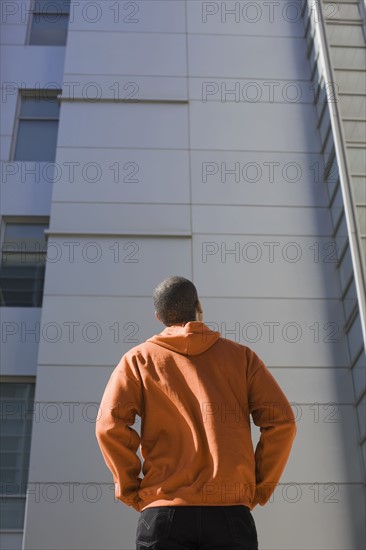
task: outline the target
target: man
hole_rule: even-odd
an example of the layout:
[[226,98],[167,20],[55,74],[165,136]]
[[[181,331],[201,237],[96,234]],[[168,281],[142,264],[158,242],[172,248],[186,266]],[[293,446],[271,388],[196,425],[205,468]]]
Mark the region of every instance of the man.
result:
[[[251,511],[257,504],[264,505],[269,499],[279,481],[288,459],[296,432],[295,418],[290,405],[276,381],[259,357],[248,347],[223,338],[203,323],[202,309],[195,286],[187,279],[175,276],[164,280],[154,289],[153,298],[157,319],[166,325],[165,330],[132,349],[123,356],[110,377],[102,399],[96,425],[96,435],[104,458],[113,475],[116,498],[140,512],[136,538],[136,550],[149,548],[156,550],[254,550],[258,548],[257,531]],[[254,454],[251,437],[250,414],[262,433]],[[137,414],[141,419],[141,435],[132,429]],[[141,463],[136,453],[140,444],[143,477],[139,478]]]

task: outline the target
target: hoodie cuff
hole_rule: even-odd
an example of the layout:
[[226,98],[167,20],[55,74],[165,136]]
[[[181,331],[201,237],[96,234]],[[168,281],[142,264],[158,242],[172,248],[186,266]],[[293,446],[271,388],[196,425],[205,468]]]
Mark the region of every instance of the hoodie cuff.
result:
[[122,502],[128,506],[132,506],[135,510],[139,511],[142,506],[142,501],[140,497],[138,492],[139,490],[139,486],[136,487],[136,489],[130,488],[127,492],[126,490],[122,491],[121,487],[119,482],[115,482],[115,497]]
[[120,497],[122,496],[117,497],[122,503],[133,508],[137,511],[140,512],[141,509],[143,505],[143,501],[142,500],[138,495],[131,494],[127,497]]
[[140,512],[143,506],[143,503],[141,499],[139,499],[139,500],[135,502],[132,504],[130,505],[138,512]]
[[268,483],[256,488],[255,494],[251,504],[252,507],[254,507],[259,504],[259,505],[264,506],[269,500],[277,485],[277,484],[272,483]]

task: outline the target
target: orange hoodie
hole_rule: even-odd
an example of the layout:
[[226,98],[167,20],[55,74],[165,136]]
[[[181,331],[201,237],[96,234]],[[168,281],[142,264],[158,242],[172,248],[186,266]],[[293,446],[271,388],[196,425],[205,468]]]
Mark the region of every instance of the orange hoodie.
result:
[[[101,451],[114,479],[116,498],[138,511],[154,506],[205,505],[246,505],[252,510],[258,503],[263,506],[269,499],[279,481],[288,459],[297,430],[293,411],[280,387],[260,358],[250,348],[221,337],[219,332],[213,332],[202,322],[194,321],[183,326],[172,326],[126,353],[113,371],[103,395],[96,423],[96,434]],[[250,414],[256,426],[260,426],[261,436],[254,453],[251,435]],[[141,418],[141,435],[130,427],[136,422],[136,414]],[[139,447],[143,459],[142,472],[144,477],[140,478],[141,462],[136,453]]]

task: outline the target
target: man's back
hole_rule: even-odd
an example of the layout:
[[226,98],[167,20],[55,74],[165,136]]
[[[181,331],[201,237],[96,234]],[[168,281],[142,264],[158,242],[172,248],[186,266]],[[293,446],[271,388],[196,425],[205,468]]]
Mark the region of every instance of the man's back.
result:
[[[171,326],[124,355],[111,376],[102,399],[97,422],[96,432],[103,455],[114,476],[117,498],[139,511],[152,507],[171,506],[222,506],[243,505],[252,510],[257,503],[263,505],[268,501],[278,482],[287,462],[296,432],[295,418],[288,401],[266,366],[250,348],[222,338],[218,332],[212,332],[203,322],[193,321],[181,326]],[[250,414],[256,425],[261,427],[261,438],[254,453],[251,437]],[[131,428],[137,415],[141,416],[141,437]],[[136,453],[140,444],[144,478],[139,478],[141,463]]]

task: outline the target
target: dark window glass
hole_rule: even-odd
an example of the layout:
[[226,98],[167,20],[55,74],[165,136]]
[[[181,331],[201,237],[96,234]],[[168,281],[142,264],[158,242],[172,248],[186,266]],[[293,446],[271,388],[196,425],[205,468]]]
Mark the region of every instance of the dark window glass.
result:
[[21,98],[21,102],[14,156],[13,160],[20,161],[54,162],[56,153],[57,138],[59,115],[59,103],[57,96],[61,92],[58,90],[40,90],[38,91],[23,91]]
[[36,0],[34,3],[32,16],[29,45],[46,45],[61,46],[66,44],[67,38],[68,25],[70,8],[70,0]]
[[46,240],[44,232],[48,225],[42,224],[28,224],[6,223],[4,241],[2,247],[0,273],[0,306],[13,307],[42,307],[43,293],[46,258]]
[[22,529],[24,522],[25,498],[28,479],[29,459],[34,401],[34,384],[22,382],[1,382],[0,387],[0,529]]

